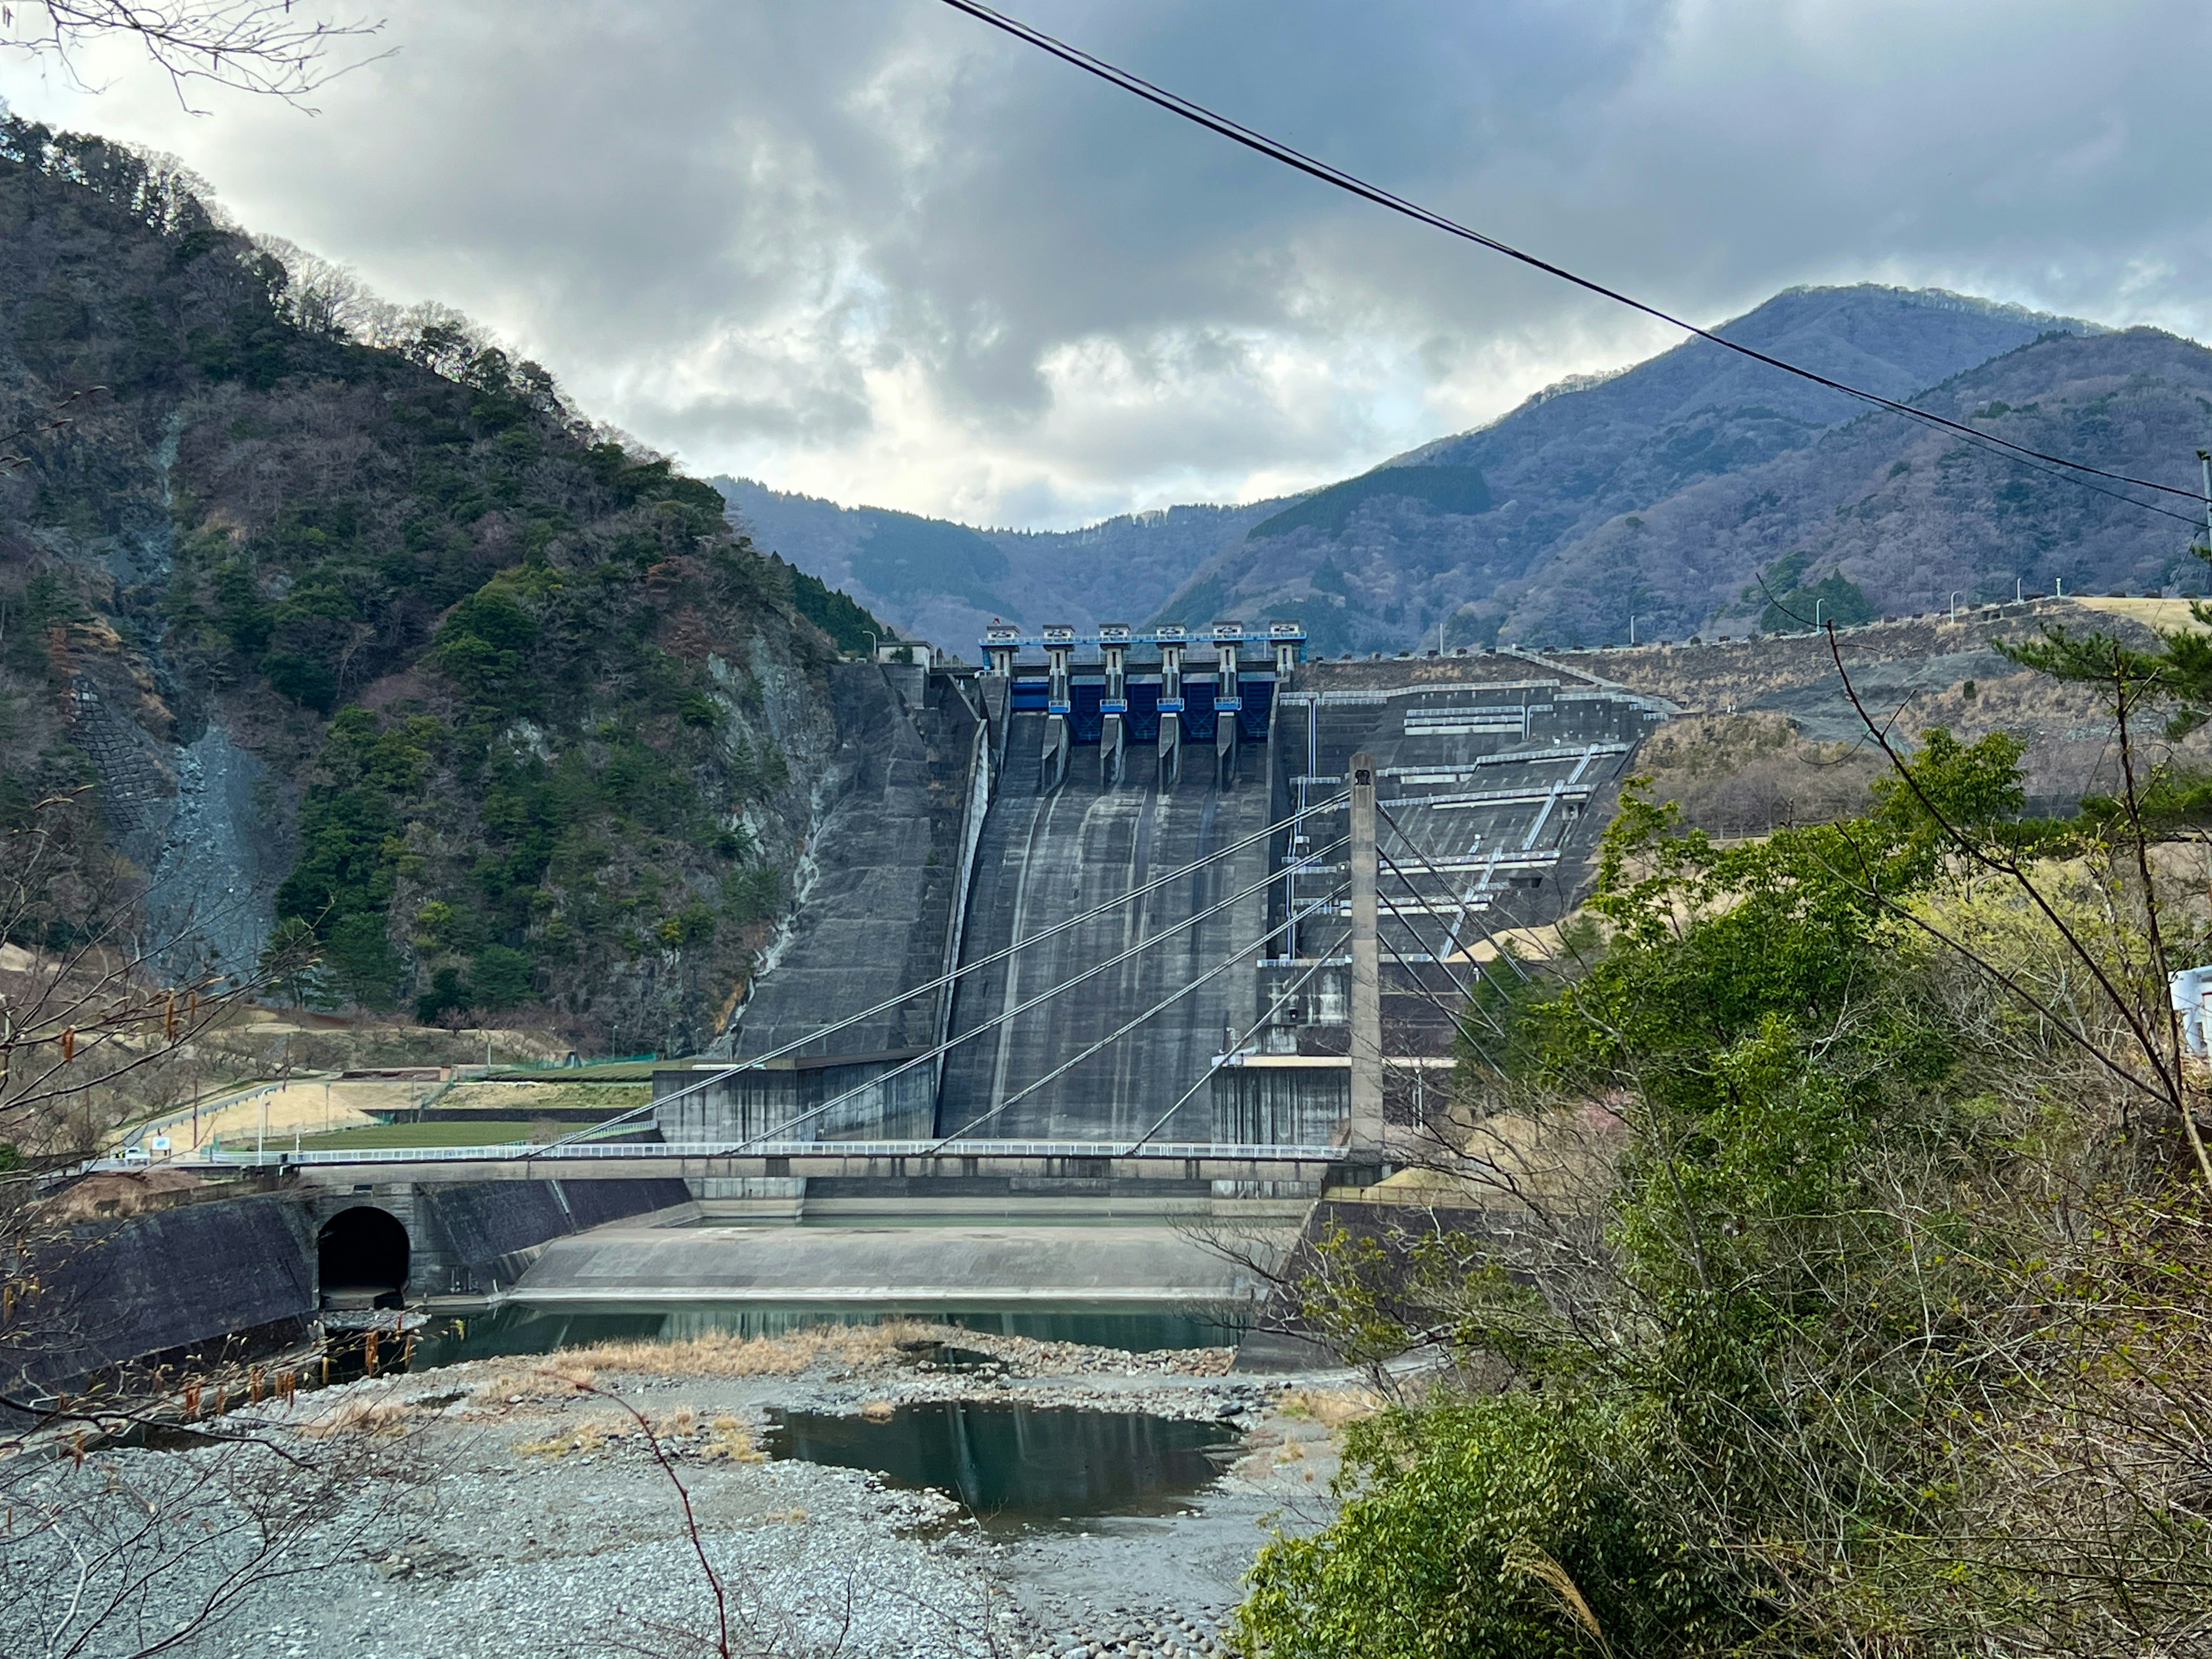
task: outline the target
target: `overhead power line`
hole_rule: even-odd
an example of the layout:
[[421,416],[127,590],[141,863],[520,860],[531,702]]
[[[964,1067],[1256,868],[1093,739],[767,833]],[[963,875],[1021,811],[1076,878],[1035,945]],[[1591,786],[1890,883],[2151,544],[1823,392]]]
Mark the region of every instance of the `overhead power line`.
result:
[[[1249,127],[975,0],[942,0],[944,3],[1187,121],[1298,172],[1385,209],[1530,267],[1757,362],[1880,408],[1925,423],[2138,507],[2197,526],[2203,522],[2197,491],[2109,470],[2032,447],[1929,410],[1818,373],[1696,325],[1657,307],[1449,218]],[[2092,477],[2190,500],[2200,509],[2185,514],[2088,483]]]
[[[969,962],[853,1014],[823,1025],[764,1053],[716,1068],[713,1075],[524,1153],[526,1158],[541,1157],[667,1107],[720,1084],[728,1071],[762,1069],[876,1015],[888,1012],[1006,959],[1022,951],[1152,893],[1281,831],[1283,823],[1273,823],[1201,855],[1198,860],[1129,889],[1084,912],[1064,918],[991,953]],[[1342,793],[1294,812],[1286,824],[1334,809],[1347,798]]]
[[[994,1031],[1048,1001],[1261,892],[1281,878],[1273,873],[1239,889],[1113,955],[1097,962],[1050,988],[1008,1007],[966,1030],[950,1035],[888,1071],[877,1075],[790,1119],[771,1126],[736,1143],[727,1150],[732,1154],[829,1113],[831,1109],[895,1079],[988,1031]],[[750,1067],[736,1066],[716,1073],[716,1083],[733,1077]],[[664,1105],[677,1097],[670,1096],[655,1103]]]

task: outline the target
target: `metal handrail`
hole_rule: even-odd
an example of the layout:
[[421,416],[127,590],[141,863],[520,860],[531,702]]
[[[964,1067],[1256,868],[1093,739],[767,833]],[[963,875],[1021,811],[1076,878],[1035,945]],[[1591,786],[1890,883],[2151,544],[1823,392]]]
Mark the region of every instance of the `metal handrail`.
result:
[[[944,1145],[928,1139],[870,1140],[834,1139],[758,1143],[744,1153],[732,1155],[726,1141],[685,1143],[575,1143],[561,1148],[558,1159],[629,1160],[724,1159],[788,1157],[933,1158],[1041,1158],[1127,1160],[1132,1156],[1124,1141],[970,1140]],[[380,1147],[345,1150],[220,1149],[194,1161],[250,1166],[520,1161],[535,1149],[531,1142],[513,1142],[475,1146]],[[1133,1156],[1143,1161],[1222,1159],[1252,1162],[1340,1162],[1357,1154],[1351,1149],[1334,1146],[1191,1143],[1153,1143]]]

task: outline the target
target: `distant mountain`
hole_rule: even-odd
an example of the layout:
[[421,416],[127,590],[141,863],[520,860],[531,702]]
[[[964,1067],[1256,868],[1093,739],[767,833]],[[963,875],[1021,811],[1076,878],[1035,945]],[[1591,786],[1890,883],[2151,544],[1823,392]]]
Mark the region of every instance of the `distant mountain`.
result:
[[[908,629],[962,648],[991,613],[1023,622],[1300,617],[1321,651],[1399,649],[1444,633],[1449,643],[1595,644],[1640,635],[1752,626],[1772,598],[1798,591],[1877,615],[2063,581],[2075,589],[2168,587],[2197,576],[2185,526],[2128,507],[1698,339],[1621,373],[1561,382],[1484,428],[1431,442],[1370,472],[1301,495],[1232,507],[1181,507],[1058,534],[992,531],[777,494],[747,480],[715,481],[756,538]],[[1886,396],[1922,403],[2045,449],[2186,486],[2212,410],[2212,353],[2154,331],[2108,331],[2089,323],[1943,292],[1864,286],[1789,290],[1720,329],[1726,337]]]
[[[1533,641],[1592,643],[1621,638],[1632,605],[1644,638],[1723,625],[1736,632],[1759,616],[1778,586],[1857,589],[1874,614],[1915,613],[1961,599],[2011,599],[2015,592],[2204,591],[2204,567],[2189,555],[2192,522],[2160,516],[1904,418],[1875,412],[1824,434],[1817,442],[1753,468],[1702,479],[1556,545],[1540,568],[1459,614],[1454,627]],[[2039,450],[2194,489],[2197,450],[2212,434],[2212,350],[2155,330],[2084,336],[2049,335],[1915,395],[1917,404]],[[2191,515],[2191,502],[2167,498],[2166,507]]]
[[[1647,627],[1694,628],[1748,575],[1731,573],[1705,590],[1656,580],[1644,559],[1660,551],[1638,544],[1625,572],[1562,559],[1590,538],[1711,478],[1741,476],[1818,444],[1827,433],[1860,416],[1863,404],[1698,339],[1617,374],[1562,382],[1482,429],[1435,442],[1310,501],[1358,488],[1364,499],[1329,522],[1224,546],[1164,608],[1180,620],[1206,613],[1299,614],[1322,649],[1396,648],[1430,636],[1443,620],[1454,643],[1518,638],[1547,644],[1625,636],[1632,604]],[[1718,330],[1724,337],[1884,395],[1903,398],[2051,332],[2086,332],[2091,325],[1945,293],[1862,287],[1789,290]],[[1427,480],[1446,472],[1481,480],[1455,501],[1439,500],[1431,483],[1399,493],[1387,487],[1397,471]],[[1655,565],[1696,562],[1661,554]]]
[[845,507],[819,498],[776,492],[752,480],[721,477],[712,481],[729,502],[731,517],[757,542],[856,599],[902,631],[975,658],[983,626],[995,616],[1030,624],[1148,620],[1209,556],[1286,503],[1280,500],[1232,507],[1189,506],[1114,519],[1073,532],[987,531],[881,507]]

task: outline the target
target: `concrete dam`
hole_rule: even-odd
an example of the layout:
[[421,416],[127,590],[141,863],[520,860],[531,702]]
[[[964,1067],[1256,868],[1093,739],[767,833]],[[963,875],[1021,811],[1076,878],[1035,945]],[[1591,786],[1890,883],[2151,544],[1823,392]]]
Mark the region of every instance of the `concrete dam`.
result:
[[[339,1301],[495,1293],[525,1303],[744,1301],[792,1304],[1195,1307],[1249,1304],[1255,1288],[1166,1218],[1201,1210],[1289,1238],[1324,1191],[1370,1185],[1389,1165],[1389,1125],[1416,1122],[1445,1099],[1469,976],[1503,930],[1551,921],[1575,901],[1621,776],[1668,704],[1566,666],[1510,651],[1305,663],[1296,625],[1217,626],[1194,640],[1177,630],[994,630],[981,669],[910,661],[842,664],[831,677],[839,741],[784,929],[770,945],[720,1054],[655,1069],[652,1130],[546,1145],[209,1155],[210,1172],[264,1161],[289,1164],[263,1199],[132,1220],[97,1282],[151,1273],[189,1237],[192,1260],[222,1264],[177,1312],[71,1358],[69,1369],[299,1322]],[[785,1237],[757,1224],[804,1220]]]
[[1554,921],[1572,902],[1636,746],[1669,706],[1592,676],[1514,650],[1306,662],[1297,623],[1255,628],[989,631],[981,669],[898,660],[841,665],[833,677],[841,751],[786,928],[769,951],[720,1054],[655,1073],[656,1125],[664,1140],[692,1146],[849,1139],[1326,1146],[1345,1136],[1353,994],[1347,938],[1347,772],[1357,755],[1373,766],[1386,1112],[1394,1121],[1419,1117],[1449,1073],[1464,988],[1499,930]]

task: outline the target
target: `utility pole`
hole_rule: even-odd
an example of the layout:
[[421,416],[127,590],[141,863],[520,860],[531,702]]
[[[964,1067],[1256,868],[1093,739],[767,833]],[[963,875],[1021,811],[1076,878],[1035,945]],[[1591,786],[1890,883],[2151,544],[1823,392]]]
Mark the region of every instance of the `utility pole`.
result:
[[2197,453],[2203,471],[2203,491],[2206,514],[2205,539],[2208,548],[2212,548],[2212,450],[2199,449]]
[[1363,751],[1350,759],[1349,860],[1352,964],[1348,1144],[1355,1147],[1380,1148],[1383,1137],[1378,932],[1376,763],[1372,755]]

